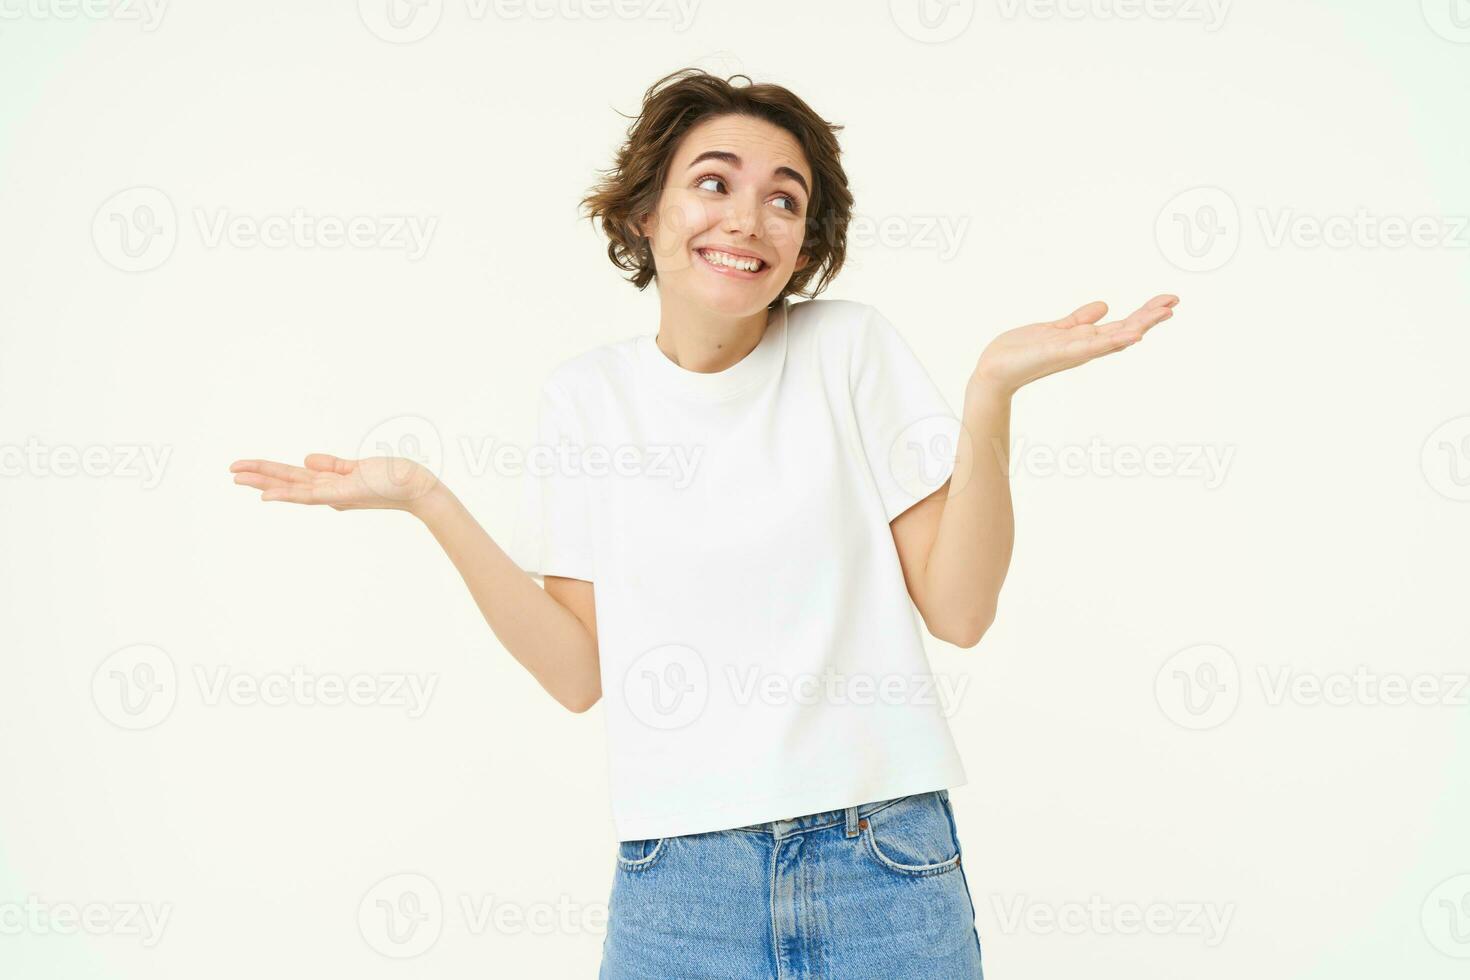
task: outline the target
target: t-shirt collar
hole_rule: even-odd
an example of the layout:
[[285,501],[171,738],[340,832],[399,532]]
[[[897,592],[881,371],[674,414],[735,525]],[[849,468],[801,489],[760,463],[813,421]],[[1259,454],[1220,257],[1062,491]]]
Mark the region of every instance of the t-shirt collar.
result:
[[637,340],[639,358],[648,374],[662,387],[680,394],[708,401],[718,401],[733,397],[758,385],[770,377],[784,360],[787,340],[787,317],[789,298],[783,297],[777,307],[771,310],[765,330],[757,346],[739,361],[722,371],[705,373],[688,370],[673,362],[658,346],[654,335],[642,335]]

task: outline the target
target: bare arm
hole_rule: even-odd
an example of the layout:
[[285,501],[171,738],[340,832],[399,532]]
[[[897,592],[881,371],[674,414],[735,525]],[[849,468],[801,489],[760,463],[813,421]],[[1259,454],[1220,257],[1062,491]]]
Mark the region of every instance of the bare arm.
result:
[[951,480],[890,523],[910,593],[932,635],[963,647],[974,647],[992,624],[1014,547],[1014,523],[1009,481],[1009,436],[1011,403],[1014,393],[1027,383],[1133,345],[1152,327],[1171,317],[1179,298],[1161,293],[1125,319],[1099,324],[1107,304],[1091,302],[1061,320],[1032,324],[1002,333],[985,349],[966,388],[961,435]]
[[459,572],[487,623],[499,641],[560,704],[575,712],[585,711],[599,700],[601,693],[592,582],[546,575],[544,589],[511,560],[445,485],[440,485],[416,503],[410,510],[427,526]]
[[461,575],[494,635],[557,701],[574,712],[584,712],[599,700],[601,692],[592,582],[547,576],[543,590],[526,571],[516,566],[446,486],[419,464],[401,458],[377,457],[357,460],[316,453],[306,456],[304,468],[267,460],[236,460],[230,467],[236,483],[262,490],[261,499],[330,506],[333,510],[390,509],[409,511],[429,528]]

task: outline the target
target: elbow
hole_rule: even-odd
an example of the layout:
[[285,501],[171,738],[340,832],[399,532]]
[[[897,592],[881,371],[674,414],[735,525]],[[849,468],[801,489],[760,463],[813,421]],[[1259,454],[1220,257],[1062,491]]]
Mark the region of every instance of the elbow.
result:
[[992,607],[969,615],[955,622],[943,624],[940,628],[931,627],[930,632],[937,638],[958,647],[968,649],[976,647],[994,621],[995,611]]
[[584,713],[596,704],[600,699],[601,693],[600,689],[586,692],[560,699],[563,706],[572,713],[579,714]]

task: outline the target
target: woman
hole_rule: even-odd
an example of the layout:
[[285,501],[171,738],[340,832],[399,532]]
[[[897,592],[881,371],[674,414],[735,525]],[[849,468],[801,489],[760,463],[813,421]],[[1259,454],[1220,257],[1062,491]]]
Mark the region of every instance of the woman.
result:
[[861,302],[813,299],[841,269],[852,203],[833,126],[779,85],[742,85],[688,68],[652,85],[613,167],[583,204],[609,237],[608,255],[639,289],[658,283],[659,330],[594,349],[559,364],[541,388],[539,444],[561,449],[557,463],[530,476],[512,553],[501,550],[435,475],[406,460],[308,455],[304,469],[255,459],[235,462],[236,482],[262,490],[261,498],[351,508],[403,508],[423,521],[456,565],[497,638],[558,702],[578,713],[603,700],[618,851],[601,975],[605,978],[750,977],[981,977],[981,952],[948,789],[967,780],[935,693],[914,610],[932,635],[964,648],[976,645],[992,621],[1011,554],[1013,529],[1007,469],[991,448],[1008,446],[1010,399],[1023,384],[1130,345],[1171,315],[1176,297],[1160,295],[1124,320],[1103,324],[1104,303],[1001,334],[982,351],[967,385],[959,419],[885,316]]

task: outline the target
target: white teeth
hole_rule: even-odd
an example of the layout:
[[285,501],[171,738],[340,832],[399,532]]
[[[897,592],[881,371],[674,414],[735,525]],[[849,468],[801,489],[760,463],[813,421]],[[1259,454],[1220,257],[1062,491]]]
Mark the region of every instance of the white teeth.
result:
[[713,264],[721,265],[746,271],[752,272],[757,270],[761,264],[759,260],[741,258],[714,250],[701,250],[701,255]]

